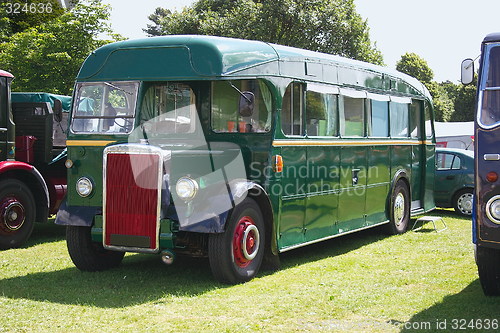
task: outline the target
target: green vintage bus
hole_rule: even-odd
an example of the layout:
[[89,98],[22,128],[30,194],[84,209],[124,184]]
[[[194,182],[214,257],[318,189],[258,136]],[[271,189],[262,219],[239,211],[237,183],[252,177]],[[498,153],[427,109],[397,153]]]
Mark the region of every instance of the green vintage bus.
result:
[[102,270],[119,265],[125,252],[159,253],[166,263],[171,263],[175,255],[208,256],[213,276],[222,283],[246,282],[255,276],[261,266],[278,267],[281,252],[385,223],[390,234],[406,232],[410,217],[433,209],[434,155],[433,109],[430,95],[422,84],[409,76],[377,66],[340,57],[256,41],[203,36],[167,36],[113,43],[96,50],[86,59],[77,77],[67,143],[68,193],[55,222],[67,226],[67,243],[70,256],[79,269],[87,271]]

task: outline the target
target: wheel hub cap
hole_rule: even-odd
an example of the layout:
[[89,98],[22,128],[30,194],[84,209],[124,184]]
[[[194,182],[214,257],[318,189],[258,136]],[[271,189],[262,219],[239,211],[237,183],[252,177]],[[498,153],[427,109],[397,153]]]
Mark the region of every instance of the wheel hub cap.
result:
[[259,247],[260,239],[259,231],[251,217],[247,216],[243,216],[240,220],[237,225],[233,237],[233,251],[234,259],[236,263],[239,267],[245,267],[249,265],[251,261],[255,258],[258,252]]
[[468,193],[467,193],[463,195],[458,199],[458,207],[460,211],[464,214],[471,215],[472,211],[473,202],[473,198],[472,194]]
[[404,218],[405,212],[405,199],[403,194],[399,192],[395,199],[394,204],[394,216],[397,227],[401,224]]
[[15,198],[9,197],[4,200],[0,205],[0,212],[2,219],[0,227],[3,231],[10,232],[16,231],[20,229],[23,225],[25,220],[25,213],[23,205]]

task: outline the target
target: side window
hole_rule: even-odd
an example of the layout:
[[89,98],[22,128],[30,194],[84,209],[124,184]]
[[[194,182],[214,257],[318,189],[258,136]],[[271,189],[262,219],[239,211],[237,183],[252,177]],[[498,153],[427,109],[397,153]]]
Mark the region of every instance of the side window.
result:
[[364,136],[364,108],[365,100],[364,98],[360,98],[344,96],[340,96],[339,105],[339,118],[341,126],[340,131],[341,136]]
[[456,156],[455,156],[453,161],[451,169],[456,170],[462,169],[461,168],[461,161],[460,157]]
[[368,132],[368,136],[375,137],[387,137],[389,134],[389,103],[386,101],[368,100],[368,126],[367,130]]
[[141,109],[142,123],[147,122],[151,128],[150,132],[157,133],[169,134],[180,133],[195,133],[195,125],[196,113],[195,96],[193,91],[188,85],[181,83],[159,83],[150,86],[145,92]]
[[394,102],[392,100],[390,103],[390,133],[391,137],[408,137],[409,119],[409,108],[407,103]]
[[420,119],[421,121],[422,111],[422,102],[418,100],[413,100],[411,105],[410,106],[410,136],[413,138],[417,139],[422,137]]
[[[216,132],[237,132],[241,133],[260,132],[268,132],[271,127],[272,96],[267,86],[263,81],[257,80],[242,80],[238,81],[215,81],[212,85],[212,108],[211,117],[212,129]],[[253,109],[246,110],[246,113],[242,113],[239,109],[243,93],[249,94],[254,96]]]
[[427,139],[431,139],[434,138],[434,134],[433,129],[431,115],[431,107],[429,103],[427,102],[425,102],[425,108],[424,106],[425,114],[425,134]]
[[436,169],[441,171],[444,170],[457,170],[461,168],[461,159],[453,154],[443,153],[438,153],[436,157]]
[[306,130],[308,136],[337,136],[337,97],[333,88],[312,85],[308,85],[308,90],[306,93]]
[[304,96],[304,88],[303,84],[297,83],[293,83],[288,86],[283,98],[281,120],[282,130],[285,135],[304,135],[303,124],[302,113],[304,101],[303,102]]

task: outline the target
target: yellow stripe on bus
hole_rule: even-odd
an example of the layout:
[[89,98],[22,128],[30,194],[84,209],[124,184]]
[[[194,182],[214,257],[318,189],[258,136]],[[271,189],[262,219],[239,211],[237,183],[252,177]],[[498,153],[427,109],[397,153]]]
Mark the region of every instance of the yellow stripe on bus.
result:
[[112,143],[114,143],[117,141],[99,140],[67,140],[66,143],[67,146],[105,146]]
[[357,141],[351,140],[340,141],[338,140],[334,141],[312,140],[277,140],[273,141],[273,147],[290,146],[351,146],[355,145],[360,146],[387,145],[421,145],[423,144],[430,145],[434,144],[430,141],[424,141],[402,140],[375,141],[369,140]]

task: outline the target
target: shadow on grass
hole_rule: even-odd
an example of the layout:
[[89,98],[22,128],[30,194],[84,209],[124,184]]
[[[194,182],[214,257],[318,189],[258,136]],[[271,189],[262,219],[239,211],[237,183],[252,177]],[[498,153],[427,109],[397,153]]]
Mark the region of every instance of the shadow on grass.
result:
[[[177,297],[193,297],[220,288],[231,287],[218,283],[213,279],[207,258],[199,258],[179,257],[173,265],[167,266],[162,263],[158,255],[135,254],[126,256],[121,266],[117,268],[102,272],[82,272],[73,267],[49,272],[42,272],[0,280],[0,294],[11,299],[28,299],[38,301],[77,305],[88,305],[106,308],[116,308],[141,304],[154,301],[165,303]],[[281,255],[281,268],[283,269],[326,258],[343,254],[387,237],[381,233],[379,229],[370,229],[330,240],[287,252]],[[33,244],[45,240],[64,238],[56,227],[55,232],[47,229],[47,234],[40,234],[32,240]],[[269,275],[274,272],[264,271],[259,276]]]
[[309,245],[289,251],[280,254],[281,268],[286,268],[293,267],[298,265],[344,254],[355,250],[364,246],[384,239],[390,237],[383,231],[382,227],[378,227],[340,236],[329,240]]
[[74,267],[48,272],[42,272],[0,280],[0,295],[13,299],[26,299],[45,302],[79,305],[88,305],[107,308],[116,308],[146,303],[160,299],[164,302],[172,298],[185,296],[190,297],[199,295],[221,286],[212,279],[207,259],[183,258],[170,266],[163,265],[158,255],[146,255],[136,254],[125,257],[121,266],[117,268],[102,272],[82,272]]
[[35,223],[34,229],[32,234],[26,243],[21,247],[25,248],[40,244],[47,242],[52,242],[61,240],[65,239],[65,231],[66,231],[65,227],[54,224],[54,219],[49,219],[48,223]]
[[[488,319],[492,325],[494,319],[496,322],[496,327],[500,326],[500,319],[498,316],[498,309],[500,305],[500,297],[485,297],[482,291],[479,280],[475,280],[458,294],[447,296],[442,301],[415,315],[406,323],[398,323],[402,328],[401,332],[430,331],[434,332],[437,331],[474,331],[484,329]],[[496,331],[495,326],[491,326],[487,331]],[[483,324],[482,328],[477,325]]]

